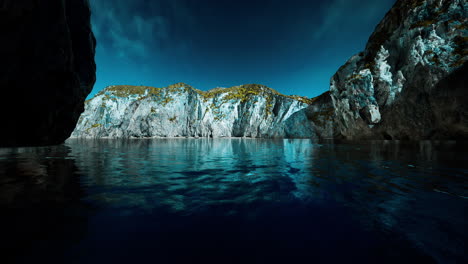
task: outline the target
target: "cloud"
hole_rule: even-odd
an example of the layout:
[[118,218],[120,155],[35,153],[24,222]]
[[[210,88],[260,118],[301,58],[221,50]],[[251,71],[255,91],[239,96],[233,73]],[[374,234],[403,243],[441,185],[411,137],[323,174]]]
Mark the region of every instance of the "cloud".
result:
[[370,23],[375,23],[375,21],[379,21],[383,18],[382,13],[382,6],[386,7],[389,9],[396,0],[381,0],[377,1],[373,0],[362,0],[357,5],[355,1],[343,0],[332,0],[326,1],[326,5],[322,7],[323,9],[321,13],[322,15],[319,20],[318,26],[315,27],[313,34],[313,40],[319,40],[331,33],[336,34],[337,32],[344,33],[345,29],[361,27]]
[[189,25],[193,24],[193,18],[190,13],[183,0],[169,0],[153,1],[149,2],[141,0],[95,0],[90,2],[93,10],[92,23],[94,32],[98,41],[98,45],[109,54],[114,54],[119,57],[123,58],[142,59],[150,55],[153,57],[159,53],[170,42],[174,39],[179,25]]

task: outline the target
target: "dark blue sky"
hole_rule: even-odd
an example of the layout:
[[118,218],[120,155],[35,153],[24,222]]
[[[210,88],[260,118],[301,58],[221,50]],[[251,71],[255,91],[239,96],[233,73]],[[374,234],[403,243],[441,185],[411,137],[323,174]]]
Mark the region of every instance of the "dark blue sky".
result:
[[92,0],[93,15],[92,19],[93,27],[98,43],[96,58],[97,67],[97,81],[91,96],[108,85],[125,84],[161,87],[183,81],[201,90],[251,83],[264,84],[285,94],[295,94],[314,97],[328,90],[330,77],[353,55],[363,50],[368,38],[378,23],[396,0],[208,0]]

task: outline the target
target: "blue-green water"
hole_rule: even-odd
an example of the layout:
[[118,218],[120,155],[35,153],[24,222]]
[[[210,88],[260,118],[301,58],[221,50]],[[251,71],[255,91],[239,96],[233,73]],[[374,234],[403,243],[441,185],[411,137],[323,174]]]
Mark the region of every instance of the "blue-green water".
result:
[[207,139],[70,140],[63,145],[51,147],[0,149],[0,174],[1,238],[6,262],[21,263],[41,262],[54,263],[438,263],[467,263],[468,159],[465,143],[447,142],[358,142],[342,144],[315,144],[309,140]]

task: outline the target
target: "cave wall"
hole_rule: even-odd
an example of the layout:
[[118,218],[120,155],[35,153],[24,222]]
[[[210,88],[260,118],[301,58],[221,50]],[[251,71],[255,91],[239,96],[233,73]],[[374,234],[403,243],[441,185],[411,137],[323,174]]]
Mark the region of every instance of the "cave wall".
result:
[[96,41],[92,32],[90,20],[91,12],[88,0],[50,0],[46,1],[30,0],[0,0],[0,30],[2,37],[0,44],[0,87],[2,95],[0,99],[0,146],[14,146],[59,144],[69,137],[84,109],[84,102],[86,97],[91,91],[95,82],[96,66],[94,60]]

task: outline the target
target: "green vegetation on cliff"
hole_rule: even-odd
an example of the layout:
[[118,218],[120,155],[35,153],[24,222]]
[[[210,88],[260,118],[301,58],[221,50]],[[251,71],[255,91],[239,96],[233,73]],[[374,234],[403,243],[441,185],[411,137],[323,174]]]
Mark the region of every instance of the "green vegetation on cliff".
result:
[[299,101],[306,104],[310,104],[315,100],[306,97],[295,95],[284,95],[273,89],[263,85],[257,84],[251,84],[236,86],[228,88],[216,88],[206,91],[202,91],[184,83],[177,83],[164,88],[159,88],[148,86],[142,86],[122,85],[110,86],[97,94],[98,95],[105,95],[106,99],[110,99],[109,93],[117,97],[141,96],[137,100],[142,100],[151,97],[162,97],[162,102],[164,105],[172,101],[170,95],[175,93],[180,94],[186,92],[194,92],[202,96],[205,101],[212,98],[223,96],[222,101],[238,100],[245,104],[252,96],[265,96],[266,100],[271,102],[271,97],[276,95]]

